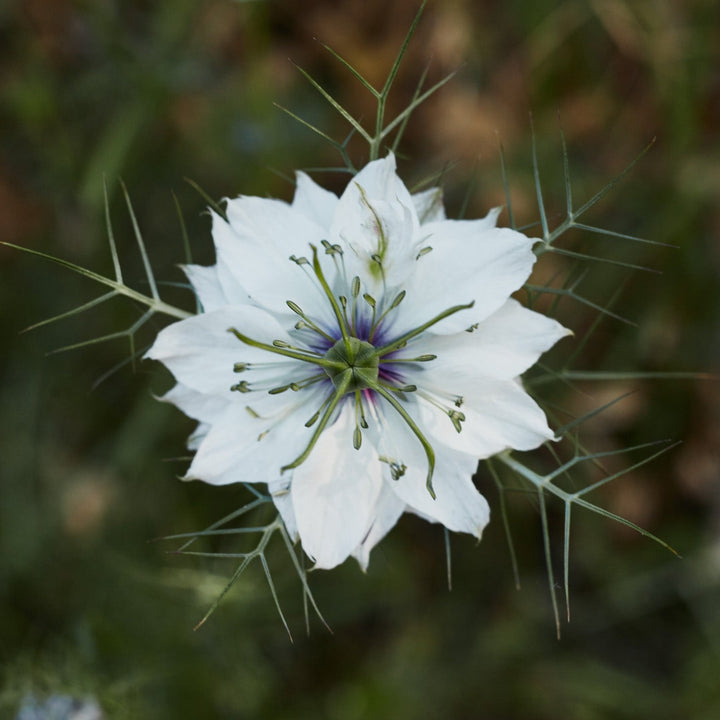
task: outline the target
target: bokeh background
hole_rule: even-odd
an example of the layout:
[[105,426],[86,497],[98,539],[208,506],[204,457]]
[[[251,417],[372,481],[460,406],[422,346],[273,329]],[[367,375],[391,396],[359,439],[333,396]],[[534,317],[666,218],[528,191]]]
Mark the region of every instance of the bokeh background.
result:
[[[634,393],[585,427],[584,442],[593,449],[612,449],[665,438],[683,441],[671,453],[604,488],[593,499],[663,537],[684,557],[680,560],[628,529],[586,514],[575,516],[571,553],[572,620],[556,640],[536,506],[523,495],[509,497],[522,583],[516,591],[499,513],[480,543],[453,538],[453,589],[447,590],[442,529],[408,516],[375,551],[366,577],[351,561],[333,572],[312,574],[312,587],[334,634],[314,619],[306,637],[299,585],[281,546],[269,557],[295,642],[282,629],[259,567],[251,568],[201,631],[192,630],[232,571],[232,564],[171,556],[151,538],[201,528],[247,500],[244,490],[178,483],[190,421],[152,397],[171,386],[169,375],[147,363],[124,367],[93,389],[95,381],[129,354],[123,339],[46,358],[52,349],[124,328],[138,316],[122,302],[22,335],[23,328],[93,298],[100,288],[49,263],[0,246],[0,663],[0,717],[14,717],[23,698],[61,694],[96,697],[108,718],[478,718],[483,720],[720,717],[720,388],[714,380],[611,381],[556,389],[545,398],[576,416],[629,391]],[[103,176],[107,177],[115,232],[128,279],[142,289],[142,272],[118,184],[121,176],[129,190],[158,277],[177,282],[184,252],[172,192],[179,196],[196,261],[213,262],[204,200],[182,179],[189,176],[215,198],[242,193],[291,198],[293,169],[338,165],[333,149],[274,107],[277,101],[341,140],[348,129],[293,66],[302,66],[361,118],[375,117],[370,95],[321,46],[327,42],[376,85],[381,84],[418,7],[417,0],[270,0],[245,3],[228,0],[6,0],[0,4],[0,239],[60,256],[99,271],[111,273],[103,215]],[[458,75],[415,114],[401,148],[400,172],[411,183],[443,171],[449,212],[479,216],[504,199],[497,140],[504,145],[515,214],[521,223],[538,220],[532,178],[529,113],[533,117],[550,223],[563,214],[561,128],[567,140],[576,198],[584,200],[622,170],[654,137],[654,146],[622,184],[592,212],[592,223],[676,246],[665,248],[577,234],[567,246],[648,266],[663,273],[626,273],[602,264],[592,268],[582,289],[603,305],[620,289],[614,309],[638,325],[603,320],[576,365],[582,369],[717,372],[720,310],[720,11],[715,0],[430,1],[398,76],[389,112],[405,107],[427,63],[429,83],[458,68]],[[560,315],[581,337],[594,314],[567,302]],[[561,507],[550,506],[557,570],[562,556]],[[482,468],[477,480],[497,511],[498,495]],[[314,176],[338,192],[348,178],[331,173]],[[549,262],[541,282],[567,270],[567,264]],[[350,144],[354,161],[363,163],[363,146]]]

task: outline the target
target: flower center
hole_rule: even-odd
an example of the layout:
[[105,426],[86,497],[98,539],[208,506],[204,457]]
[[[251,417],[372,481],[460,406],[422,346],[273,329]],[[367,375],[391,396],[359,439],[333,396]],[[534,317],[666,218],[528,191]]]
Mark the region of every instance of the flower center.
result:
[[[379,372],[379,356],[375,348],[370,343],[351,337],[346,339],[340,339],[328,350],[324,357],[338,364],[324,367],[324,371],[330,378],[336,388],[344,387],[346,393],[369,388],[377,387]],[[348,373],[350,373],[349,385],[347,382]]]
[[[353,435],[353,447],[361,448],[362,430],[368,428],[363,407],[363,390],[371,389],[374,395],[384,399],[401,417],[422,445],[428,461],[427,489],[432,498],[436,497],[431,483],[435,464],[434,450],[404,405],[405,393],[417,391],[416,385],[400,385],[397,377],[390,375],[386,366],[404,362],[417,363],[435,360],[436,356],[432,354],[397,358],[394,353],[406,347],[409,342],[447,317],[473,306],[475,301],[448,308],[431,319],[388,341],[380,338],[376,332],[389,313],[396,309],[405,298],[406,290],[401,290],[387,306],[378,308],[376,300],[367,293],[361,295],[372,311],[367,341],[358,339],[357,334],[365,335],[358,321],[357,303],[361,292],[360,277],[354,277],[350,286],[350,297],[335,295],[323,273],[316,247],[312,245],[312,263],[305,258],[289,257],[299,266],[310,265],[321,289],[330,304],[342,337],[338,340],[323,330],[321,326],[306,315],[297,303],[287,299],[287,305],[300,319],[294,329],[313,331],[327,342],[334,344],[323,354],[313,347],[292,345],[284,340],[273,340],[272,345],[254,340],[235,328],[228,329],[244,344],[317,366],[318,371],[310,377],[267,390],[272,395],[289,390],[298,391],[324,378],[323,373],[332,380],[334,390],[305,424],[307,428],[314,427],[312,435],[305,449],[295,460],[281,467],[281,473],[296,468],[306,460],[324,430],[335,416],[336,409],[348,394],[354,393],[356,425]],[[323,239],[326,254],[342,258],[342,248]],[[372,258],[381,269],[385,246],[382,236],[378,251]],[[454,410],[448,413],[457,431],[461,429],[462,414]],[[244,381],[233,386],[232,390],[251,392],[250,384]],[[236,372],[242,372],[248,367],[248,363],[240,362],[235,364]],[[401,477],[400,470],[391,469],[393,476]],[[386,365],[381,379],[380,364]],[[377,348],[370,343],[374,337],[378,343]]]

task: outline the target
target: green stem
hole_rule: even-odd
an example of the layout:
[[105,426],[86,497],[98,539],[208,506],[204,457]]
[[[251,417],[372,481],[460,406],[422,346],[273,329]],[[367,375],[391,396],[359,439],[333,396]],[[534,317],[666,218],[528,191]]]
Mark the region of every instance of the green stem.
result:
[[51,261],[110,288],[118,294],[123,295],[139,303],[148,307],[154,312],[158,312],[179,319],[185,319],[193,316],[194,314],[172,306],[156,298],[149,297],[133,290],[122,283],[111,279],[67,261],[41,252],[9,243],[0,241],[1,244]]

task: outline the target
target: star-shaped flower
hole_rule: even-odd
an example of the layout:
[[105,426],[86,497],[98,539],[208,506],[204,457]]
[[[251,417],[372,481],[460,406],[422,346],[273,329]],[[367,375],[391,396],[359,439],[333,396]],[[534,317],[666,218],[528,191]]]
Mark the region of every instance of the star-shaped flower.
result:
[[366,568],[370,551],[406,510],[479,538],[490,517],[488,506],[471,481],[479,461],[506,449],[529,450],[554,437],[543,412],[523,388],[519,376],[568,331],[557,322],[525,308],[509,296],[526,282],[534,263],[533,240],[516,231],[496,227],[498,208],[479,221],[446,220],[439,189],[412,195],[395,173],[395,158],[391,156],[370,163],[352,179],[340,199],[299,172],[293,203],[247,196],[227,201],[227,220],[212,216],[217,265],[185,267],[204,312],[164,328],[147,355],[166,364],[178,383],[164,398],[200,422],[188,445],[196,452],[186,477],[220,485],[238,482],[265,482],[288,530],[320,568],[332,568],[352,554]]

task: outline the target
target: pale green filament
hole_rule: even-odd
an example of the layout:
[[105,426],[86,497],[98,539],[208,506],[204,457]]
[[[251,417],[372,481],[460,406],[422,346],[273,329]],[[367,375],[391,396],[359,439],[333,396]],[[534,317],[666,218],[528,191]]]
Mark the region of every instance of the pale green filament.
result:
[[[333,342],[333,338],[325,332],[315,323],[308,317],[305,314],[297,304],[289,300],[285,302],[291,310],[298,315],[307,326],[326,339]],[[301,329],[296,326],[296,329]]]
[[331,290],[325,278],[320,265],[316,246],[311,246],[313,255],[312,263],[314,271],[331,305],[337,320],[340,331],[349,356],[352,352],[349,344],[350,337],[349,330],[346,324],[343,314],[334,295]]
[[432,477],[434,472],[435,460],[434,450],[424,435],[415,422],[402,405],[389,391],[382,387],[378,387],[374,389],[390,403],[408,425],[420,442],[425,452],[428,463],[428,471],[426,481],[426,488],[433,499],[437,499],[432,483]]
[[295,468],[302,464],[307,458],[314,447],[330,419],[341,398],[345,395],[353,377],[351,370],[348,367],[342,375],[334,393],[331,397],[321,417],[305,450],[292,462],[281,468],[281,474],[287,470]]
[[340,364],[324,357],[310,350],[299,349],[294,350],[284,346],[287,344],[282,341],[274,341],[274,343],[283,343],[279,345],[274,344],[272,345],[256,341],[241,333],[235,328],[230,327],[228,331],[234,334],[244,344],[298,360],[311,363],[326,368],[341,368]]
[[[377,266],[377,271],[382,277],[383,271],[382,264],[387,250],[388,242],[382,222],[376,211],[370,203],[364,190],[357,182],[356,185],[360,193],[363,202],[373,215],[377,231],[378,239],[378,243],[377,252],[372,255],[371,258]],[[371,272],[375,275],[374,266],[371,266]]]
[[419,335],[426,330],[444,319],[462,310],[474,307],[474,301],[467,304],[454,306],[444,311],[429,321],[406,333],[393,341],[382,347],[376,350],[381,357],[389,353],[402,348],[407,344],[407,341]]

